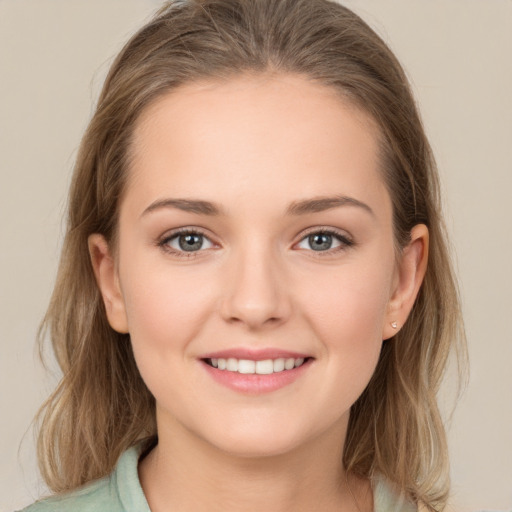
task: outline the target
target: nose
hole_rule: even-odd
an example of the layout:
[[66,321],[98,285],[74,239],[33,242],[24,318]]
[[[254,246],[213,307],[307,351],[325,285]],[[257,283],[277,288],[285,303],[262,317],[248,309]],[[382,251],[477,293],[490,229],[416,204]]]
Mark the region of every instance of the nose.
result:
[[254,250],[250,248],[233,255],[228,264],[229,268],[224,288],[222,301],[221,314],[225,321],[232,323],[239,323],[245,325],[250,331],[281,324],[287,320],[291,312],[291,303],[286,280],[286,274],[278,256],[271,254],[269,250],[264,251],[260,248]]

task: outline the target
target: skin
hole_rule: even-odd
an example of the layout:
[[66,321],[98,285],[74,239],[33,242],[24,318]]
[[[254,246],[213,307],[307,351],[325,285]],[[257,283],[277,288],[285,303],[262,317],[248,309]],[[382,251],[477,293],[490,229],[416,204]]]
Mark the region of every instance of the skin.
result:
[[[118,243],[115,252],[99,234],[89,238],[92,261],[111,327],[120,332],[129,332],[140,373],[156,399],[159,445],[138,465],[142,485],[152,511],[290,511],[369,511],[373,509],[370,482],[346,475],[340,464],[350,408],[365,388],[375,370],[383,341],[398,332],[390,323],[404,324],[425,274],[429,232],[421,224],[412,230],[411,242],[398,257],[393,237],[391,200],[379,170],[377,127],[368,116],[345,101],[333,90],[294,75],[246,75],[226,81],[188,84],[155,101],[141,116],[134,131],[133,156],[128,185],[121,202]],[[241,393],[214,382],[199,358],[209,352],[240,347],[284,349],[309,354],[313,361],[296,381],[271,393]],[[367,206],[351,202],[326,209],[290,214],[290,205],[302,201],[335,196],[348,197]],[[157,203],[172,197],[214,202],[222,212],[212,216]],[[184,227],[204,233],[203,247],[187,257],[180,256],[175,230]],[[337,232],[329,249],[321,251],[307,237],[322,228]]]

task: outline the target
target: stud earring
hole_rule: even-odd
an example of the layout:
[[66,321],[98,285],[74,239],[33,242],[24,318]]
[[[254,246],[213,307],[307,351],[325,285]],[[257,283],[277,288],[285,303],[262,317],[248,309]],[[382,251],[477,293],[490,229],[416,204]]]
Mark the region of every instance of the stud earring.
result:
[[394,322],[391,322],[391,325],[393,329],[397,329],[398,327],[398,325],[396,321],[392,321]]

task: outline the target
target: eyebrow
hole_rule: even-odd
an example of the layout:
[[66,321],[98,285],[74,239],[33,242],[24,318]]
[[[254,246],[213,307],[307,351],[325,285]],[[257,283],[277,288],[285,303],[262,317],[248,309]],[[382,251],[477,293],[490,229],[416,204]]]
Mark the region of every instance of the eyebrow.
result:
[[363,209],[373,216],[375,215],[372,209],[365,203],[354,198],[341,195],[337,195],[335,196],[321,197],[292,202],[287,210],[287,214],[292,215],[300,215],[325,211],[333,208],[345,206],[355,206]]
[[222,211],[220,207],[209,201],[189,199],[162,199],[154,202],[145,209],[141,216],[145,215],[156,210],[164,208],[173,208],[188,212],[204,215],[213,216],[220,215]]
[[[353,206],[361,208],[374,216],[373,210],[365,203],[354,198],[340,195],[335,196],[319,197],[310,199],[292,202],[288,207],[286,211],[287,215],[291,215],[296,216],[311,213],[316,213],[343,206]],[[174,198],[168,198],[155,201],[145,209],[141,216],[162,208],[173,208],[192,213],[210,216],[217,216],[223,214],[223,209],[214,203],[202,200]]]

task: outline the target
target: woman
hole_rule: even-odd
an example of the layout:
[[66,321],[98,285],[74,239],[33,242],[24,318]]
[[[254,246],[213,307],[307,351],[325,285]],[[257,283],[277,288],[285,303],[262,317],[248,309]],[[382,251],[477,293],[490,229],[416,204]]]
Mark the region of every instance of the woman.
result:
[[361,19],[344,7],[326,0],[193,0],[170,2],[125,46],[109,72],[95,113],[82,142],[70,193],[68,227],[56,286],[46,321],[64,378],[43,408],[39,445],[41,470],[55,496],[27,510],[314,510],[365,511],[443,509],[449,490],[445,436],[435,398],[450,349],[464,341],[457,294],[445,242],[435,164],[402,68],[388,48]]

